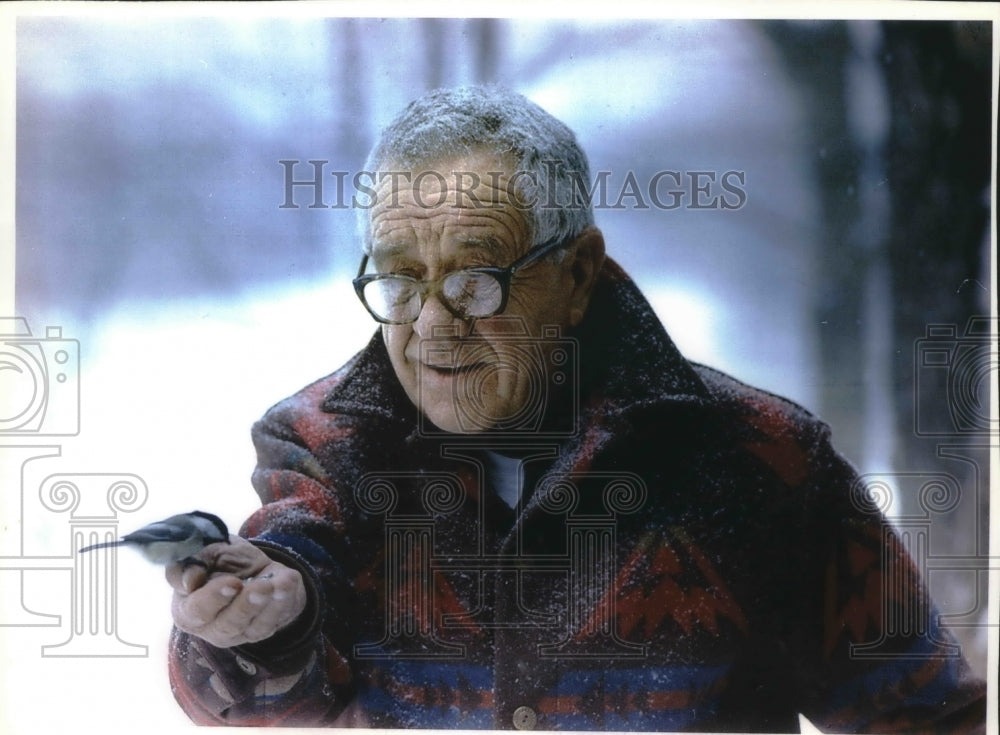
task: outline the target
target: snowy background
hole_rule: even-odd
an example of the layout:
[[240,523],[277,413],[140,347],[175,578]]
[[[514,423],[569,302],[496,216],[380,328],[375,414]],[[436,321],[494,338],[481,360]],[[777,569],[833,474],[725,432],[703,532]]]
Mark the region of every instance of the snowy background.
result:
[[[630,170],[643,182],[658,170],[745,172],[747,202],[741,209],[603,210],[596,214],[612,255],[637,279],[685,355],[796,400],[832,421],[836,442],[864,472],[935,470],[933,447],[902,452],[912,438],[898,424],[901,373],[922,330],[896,333],[892,231],[883,148],[896,126],[883,27],[878,22],[770,24],[748,22],[157,18],[151,19],[21,18],[17,26],[16,311],[39,337],[52,325],[80,344],[79,433],[53,437],[4,434],[2,557],[64,557],[70,553],[66,519],[41,505],[38,492],[51,474],[128,473],[143,478],[149,499],[132,514],[120,514],[121,531],[193,507],[220,513],[234,528],[257,506],[248,478],[254,462],[248,427],[269,405],[338,366],[366,342],[374,328],[349,283],[360,256],[352,210],[309,208],[311,193],[297,190],[298,209],[280,207],[285,199],[283,159],[299,160],[298,178],[306,178],[308,159],[328,160],[327,170],[358,171],[377,131],[414,95],[437,86],[488,80],[509,83],[573,127],[595,171],[610,171],[609,189],[616,193]],[[138,720],[151,732],[189,728],[166,683],[165,640],[169,627],[169,590],[156,572],[122,552],[118,572],[116,636],[149,649],[137,658],[42,658],[39,649],[70,637],[71,577],[64,568],[24,572],[0,571],[0,611],[12,619],[24,609],[59,617],[0,628],[4,731],[123,731]],[[919,312],[917,322],[955,321],[988,309],[988,287],[985,230],[968,227],[960,249],[926,255],[939,278],[941,313]],[[948,550],[976,554],[987,505],[972,492],[949,519]],[[977,573],[962,572],[935,593],[945,612],[979,614]],[[990,46],[975,29],[945,27],[959,52],[976,59]],[[22,464],[10,451],[15,443],[61,451]],[[984,669],[982,629],[962,630],[976,665]],[[810,84],[795,57],[814,38],[807,67],[832,75]],[[975,160],[961,182],[978,195],[962,199],[983,208]],[[828,159],[845,160],[851,181],[831,180]],[[844,97],[810,94],[822,81]],[[907,464],[915,451],[930,457],[921,467]]]

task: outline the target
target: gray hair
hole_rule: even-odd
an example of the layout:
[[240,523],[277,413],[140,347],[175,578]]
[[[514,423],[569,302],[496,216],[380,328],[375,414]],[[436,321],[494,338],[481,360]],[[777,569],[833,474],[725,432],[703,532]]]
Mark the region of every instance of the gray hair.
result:
[[[381,172],[393,167],[409,170],[450,157],[482,152],[512,159],[519,174],[514,183],[514,193],[526,207],[533,247],[557,238],[563,240],[574,238],[594,222],[591,200],[582,190],[590,184],[588,160],[571,129],[524,96],[502,87],[489,85],[434,90],[409,104],[382,132],[365,163],[365,172]],[[359,219],[365,251],[370,252],[372,244],[369,210],[361,209]]]

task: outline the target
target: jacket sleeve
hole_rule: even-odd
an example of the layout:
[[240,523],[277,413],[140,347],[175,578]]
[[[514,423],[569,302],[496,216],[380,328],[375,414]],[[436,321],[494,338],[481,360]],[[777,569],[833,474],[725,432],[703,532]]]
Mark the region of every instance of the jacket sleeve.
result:
[[334,724],[353,698],[353,677],[344,652],[350,648],[350,639],[344,621],[351,620],[351,584],[334,555],[343,538],[338,496],[307,441],[298,435],[288,417],[273,409],[252,431],[259,460],[252,479],[264,505],[245,522],[239,534],[251,540],[275,560],[300,571],[306,586],[308,602],[303,615],[292,625],[263,642],[221,650],[192,635],[173,629],[169,649],[169,674],[174,697],[196,724],[265,726],[270,725],[320,726]]
[[863,486],[853,468],[831,448],[825,426],[812,450],[813,474],[807,504],[810,510],[803,525],[803,548],[819,549],[803,579],[814,580],[805,619],[820,621],[807,634],[808,645],[799,658],[803,702],[802,713],[821,730],[836,732],[982,732],[985,728],[985,683],[973,676],[954,637],[942,625],[921,575],[897,533]]

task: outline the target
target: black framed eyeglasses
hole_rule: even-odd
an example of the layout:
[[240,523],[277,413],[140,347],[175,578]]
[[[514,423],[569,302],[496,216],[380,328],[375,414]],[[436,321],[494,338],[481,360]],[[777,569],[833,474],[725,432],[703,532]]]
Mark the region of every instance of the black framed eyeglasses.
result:
[[356,293],[370,314],[380,323],[395,325],[408,324],[417,320],[428,296],[435,293],[450,313],[459,318],[486,318],[504,312],[508,301],[511,280],[517,272],[547,255],[571,243],[572,239],[554,238],[533,249],[506,267],[477,267],[450,272],[433,281],[423,281],[409,276],[387,273],[364,274],[369,258],[367,253],[362,259],[358,274],[353,283]]

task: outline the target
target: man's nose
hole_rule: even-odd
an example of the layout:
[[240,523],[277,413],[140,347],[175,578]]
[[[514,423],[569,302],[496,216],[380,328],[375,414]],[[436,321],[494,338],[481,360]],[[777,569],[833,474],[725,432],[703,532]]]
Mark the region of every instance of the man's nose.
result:
[[[441,301],[437,294],[432,293],[428,295],[423,304],[418,318],[413,324],[414,332],[422,339],[440,338],[444,336],[463,336],[465,331],[462,321],[451,314]],[[442,332],[453,332],[446,335]],[[449,329],[442,330],[442,326]]]

